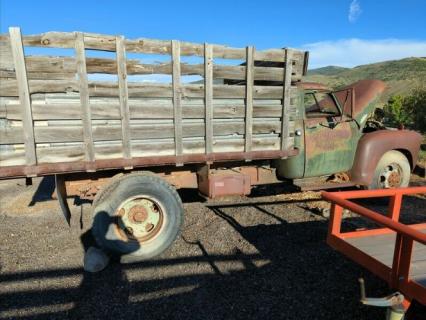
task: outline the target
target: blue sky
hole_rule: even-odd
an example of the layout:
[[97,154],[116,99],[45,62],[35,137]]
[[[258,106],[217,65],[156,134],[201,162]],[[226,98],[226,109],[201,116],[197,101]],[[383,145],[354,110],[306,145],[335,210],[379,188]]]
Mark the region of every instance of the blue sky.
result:
[[115,1],[111,0],[97,1],[42,1],[0,0],[0,27],[3,34],[9,26],[21,26],[23,34],[31,34],[49,31],[82,31],[111,34],[122,34],[129,38],[142,37],[184,40],[198,42],[223,43],[232,46],[254,45],[259,49],[287,46],[311,50],[311,67],[330,65],[350,66],[411,56],[426,56],[426,0],[372,0],[294,1],[220,1]]

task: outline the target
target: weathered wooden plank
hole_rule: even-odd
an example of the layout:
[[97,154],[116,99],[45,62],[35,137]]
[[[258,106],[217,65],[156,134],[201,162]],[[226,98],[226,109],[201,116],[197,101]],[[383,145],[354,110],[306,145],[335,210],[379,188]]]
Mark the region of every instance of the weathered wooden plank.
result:
[[[78,92],[78,85],[77,81],[67,80],[28,80],[30,94],[36,93],[63,92],[67,92],[71,91]],[[16,80],[8,79],[0,80],[0,97],[18,97],[18,85]]]
[[[85,157],[84,147],[82,143],[74,143],[69,145],[59,144],[48,146],[37,146],[37,155],[40,163],[49,163],[73,161],[84,161]],[[132,143],[133,157],[146,156],[173,155],[175,151],[174,140],[172,137],[171,139],[147,140]],[[120,141],[109,141],[107,142],[100,142],[95,144],[96,159],[122,158],[122,149]],[[244,141],[243,136],[228,138],[229,137],[217,138],[217,142],[213,147],[213,152],[240,152],[244,150]],[[260,150],[279,150],[279,138],[275,136],[255,138],[253,147],[255,151]],[[23,152],[18,150],[6,153],[6,152],[0,153],[0,166],[19,165],[25,164]],[[190,138],[183,141],[185,154],[203,154],[205,149],[205,143],[204,138]]]
[[172,57],[173,69],[172,78],[173,98],[174,118],[175,140],[175,153],[177,156],[182,155],[183,150],[182,139],[182,117],[181,94],[181,85],[180,54],[180,44],[178,41],[172,40],[171,44],[172,46]]
[[84,38],[82,33],[75,33],[75,49],[77,65],[77,69],[80,98],[81,110],[81,118],[83,122],[83,132],[85,152],[85,160],[91,162],[95,160],[95,155],[94,150],[91,119],[91,114],[89,100],[89,92],[87,75],[86,68],[86,62],[85,49]]
[[[26,56],[27,73],[45,73],[72,74],[76,74],[76,62],[74,57],[43,56]],[[0,70],[5,71],[9,71],[12,75],[14,72],[13,60],[10,57],[1,56],[0,63]],[[100,68],[96,62],[98,62],[96,58],[90,63],[96,68]],[[109,65],[112,60],[110,59],[105,59],[106,65],[105,69],[109,69]]]
[[[65,80],[67,79],[72,80],[75,78],[75,74],[67,73],[55,73],[29,72],[27,70],[27,79],[30,80]],[[8,71],[0,70],[0,81],[4,81],[1,79],[16,79],[16,75],[14,71]]]
[[[51,146],[41,145],[36,148],[37,152],[39,163],[49,163],[73,161],[80,161],[84,160],[84,151],[83,144],[74,144],[68,145],[60,144]],[[146,157],[157,156],[165,153],[173,155],[175,151],[174,144],[174,139],[165,139],[160,142],[149,140],[135,142],[132,146],[133,157]],[[97,159],[120,158],[122,155],[120,141],[109,141],[107,142],[100,142],[95,144]],[[213,152],[240,152],[244,150],[244,140],[242,136],[230,138],[218,138],[213,147]],[[277,136],[264,137],[264,136],[258,139],[256,137],[253,141],[254,151],[258,151],[279,150],[280,140]],[[26,163],[22,151],[17,149],[12,152],[4,152],[0,153],[0,166],[22,165]],[[185,154],[203,154],[205,149],[204,142],[204,138],[200,139],[189,138],[183,141]]]
[[[42,148],[37,148],[37,156],[41,163],[65,162],[70,161],[80,161],[84,160],[84,151],[83,147],[80,143],[79,145],[61,146],[54,146]],[[174,155],[175,151],[174,139],[165,139],[160,142],[151,140],[139,141],[132,144],[132,157],[144,156],[145,157],[167,155]],[[117,141],[110,142],[104,142],[95,144],[96,158],[101,159],[122,158],[121,142]],[[213,146],[213,152],[242,152],[244,149],[244,138],[241,136],[233,138],[218,138]],[[277,137],[264,137],[253,139],[253,151],[264,150],[279,150],[280,139]],[[183,140],[183,148],[184,154],[204,154],[205,150],[205,142],[204,138],[195,139],[191,138]]]
[[[74,57],[28,56],[26,59],[28,79],[70,79],[75,75],[76,69],[76,63]],[[139,63],[139,60],[131,59],[127,60],[127,75],[172,74],[172,63],[149,64]],[[86,62],[87,74],[94,73],[117,74],[117,62],[113,59],[87,57]],[[213,70],[213,78],[218,79],[245,80],[246,75],[245,66],[214,65]],[[282,81],[283,69],[278,67],[268,67],[256,66],[254,69],[254,80],[273,81]],[[197,75],[204,76],[204,64],[193,64],[181,63],[181,75]],[[2,59],[0,62],[0,78],[6,78],[15,77],[12,62],[6,65]],[[292,76],[292,81],[297,81],[301,79],[302,73],[297,73]]]
[[286,150],[290,147],[289,143],[289,139],[287,139],[289,136],[289,114],[288,110],[290,105],[290,90],[291,84],[292,62],[292,50],[286,48],[285,53],[285,62],[284,75],[283,84],[284,82],[283,91],[283,108],[282,115],[281,144],[281,149]]
[[0,55],[1,59],[0,60],[2,61],[6,60],[11,62],[12,65],[13,63],[12,51],[10,43],[10,39],[9,35],[3,34],[5,35],[0,35]]
[[[81,125],[53,121],[48,124],[41,126],[36,125],[34,128],[36,144],[37,143],[83,142],[83,129]],[[147,139],[153,139],[174,138],[174,127],[172,121],[166,122],[160,122],[150,121],[152,122],[132,123],[129,128],[131,137],[136,140]],[[102,123],[93,124],[93,141],[121,140],[122,137],[120,121],[106,121]],[[245,135],[245,123],[243,119],[237,120],[222,120],[216,119],[213,123],[214,137],[232,135]],[[253,134],[279,134],[281,130],[281,122],[279,118],[273,119],[254,119],[253,124]],[[0,144],[19,144],[24,142],[23,135],[23,128],[20,126],[13,126],[5,128],[0,127]],[[200,120],[196,121],[192,120],[182,122],[182,134],[183,138],[196,137],[205,137],[205,124]],[[290,128],[294,128],[294,121],[289,123]]]
[[[33,95],[32,104],[32,112],[34,120],[72,120],[81,119],[81,106],[78,98],[74,96],[74,99],[57,99],[45,98],[38,100]],[[130,118],[135,119],[173,119],[173,103],[171,99],[140,98],[142,99],[129,99]],[[101,119],[120,119],[120,106],[118,98],[90,98],[90,105],[92,120]],[[242,99],[214,99],[212,103],[213,113],[213,118],[241,118],[245,117],[245,101]],[[253,117],[278,118],[282,116],[282,107],[281,100],[253,100]],[[0,97],[0,118],[12,120],[22,120],[21,111],[21,106],[17,97],[8,98]],[[205,118],[205,104],[204,99],[186,99],[182,101],[182,118],[198,119]]]
[[[28,46],[66,48],[74,48],[74,37],[73,33],[65,32],[46,32],[46,33],[35,35],[28,35],[23,37],[24,45]],[[151,54],[171,54],[171,42],[168,40],[161,40],[142,38],[136,39],[125,39],[128,52],[137,52]],[[84,33],[84,37],[87,49],[107,51],[115,51],[115,36],[90,33]],[[213,44],[213,54],[215,58],[233,59],[245,60],[245,48],[234,48],[223,45]],[[284,62],[285,55],[283,49],[269,49],[256,52],[255,60]],[[202,44],[181,41],[181,55],[188,56],[194,55],[202,57],[204,53],[204,48]],[[295,51],[295,59],[303,63],[304,55],[304,51]],[[7,36],[1,35],[0,42],[6,40]]]
[[213,131],[213,94],[213,47],[206,43],[205,45],[204,62],[205,72],[204,70],[205,103],[205,144],[206,150],[204,151],[208,154],[212,152],[213,136],[214,132]]
[[253,76],[254,58],[255,50],[253,46],[247,47],[246,70],[246,108],[245,125],[246,123],[245,132],[245,152],[250,152],[252,148],[252,141],[253,119],[253,89],[254,83]]
[[[172,98],[173,94],[172,85],[168,84],[144,83],[133,83],[129,82],[128,85],[129,98]],[[29,80],[29,89],[31,94],[38,93],[55,93],[78,92],[79,88],[78,81],[52,80]],[[114,82],[89,81],[89,95],[92,97],[118,97],[118,84]],[[213,94],[215,98],[234,98],[239,99],[245,98],[245,86],[237,85],[213,85]],[[255,99],[281,99],[283,96],[283,86],[254,86],[253,93]],[[204,98],[204,85],[194,84],[181,84],[181,96],[184,98]],[[17,97],[18,93],[16,80],[8,80],[0,80],[0,96],[7,97]]]
[[127,74],[126,67],[126,52],[123,37],[116,37],[116,49],[117,57],[118,75],[119,89],[120,111],[122,134],[123,151],[123,155],[125,159],[131,159],[130,130],[130,114],[128,102]]
[[[173,98],[173,89],[171,85],[163,84],[149,84],[129,83],[129,97],[162,97]],[[245,86],[229,85],[213,85],[213,94],[215,98],[245,98]],[[278,86],[254,86],[254,99],[275,99],[282,98],[282,87]],[[89,88],[91,96],[116,96],[116,94],[112,91],[118,87],[115,83],[103,82],[89,82]],[[181,86],[181,96],[187,98],[204,98],[204,86],[196,84],[186,84]],[[30,81],[30,90],[31,88],[32,81]]]
[[12,26],[9,30],[11,47],[17,79],[17,84],[20,102],[22,109],[21,108],[23,124],[23,134],[25,146],[25,156],[27,165],[35,165],[37,162],[34,135],[32,113],[30,95],[26,71],[25,60],[20,29]]
[[7,148],[2,148],[0,151],[0,166],[5,166],[24,165],[26,164],[25,153],[25,147],[22,143],[22,145],[19,145],[7,146]]

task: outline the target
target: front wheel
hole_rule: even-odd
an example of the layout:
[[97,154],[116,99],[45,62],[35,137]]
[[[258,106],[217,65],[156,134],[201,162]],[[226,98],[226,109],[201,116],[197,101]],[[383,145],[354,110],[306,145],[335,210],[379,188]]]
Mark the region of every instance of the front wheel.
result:
[[93,211],[93,221],[92,232],[99,246],[112,253],[121,256],[122,260],[132,261],[149,259],[162,253],[173,243],[179,233],[183,218],[183,208],[181,200],[175,189],[164,180],[152,174],[129,174],[113,180],[94,204]]
[[377,165],[373,178],[372,182],[369,187],[369,189],[383,189],[405,187],[409,186],[410,176],[411,170],[409,162],[405,155],[398,151],[393,150],[387,152],[382,156]]

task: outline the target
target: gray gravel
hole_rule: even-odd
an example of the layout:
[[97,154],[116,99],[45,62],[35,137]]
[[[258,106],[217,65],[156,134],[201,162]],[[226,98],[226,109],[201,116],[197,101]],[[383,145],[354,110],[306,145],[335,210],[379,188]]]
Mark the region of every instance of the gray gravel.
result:
[[[103,272],[92,274],[83,271],[84,246],[90,245],[90,204],[82,204],[71,199],[72,211],[72,225],[69,229],[61,216],[58,203],[51,199],[52,180],[46,179],[27,188],[21,180],[0,181],[0,319],[108,319],[263,319],[384,319],[384,310],[359,305],[358,276],[365,276],[369,295],[380,296],[390,292],[383,282],[328,247],[325,242],[328,221],[308,208],[318,195],[314,193],[277,195],[229,199],[219,202],[203,202],[195,193],[187,192],[183,194],[186,213],[183,232],[171,249],[153,261],[123,265],[113,261]],[[261,195],[270,190],[261,189],[257,194]]]

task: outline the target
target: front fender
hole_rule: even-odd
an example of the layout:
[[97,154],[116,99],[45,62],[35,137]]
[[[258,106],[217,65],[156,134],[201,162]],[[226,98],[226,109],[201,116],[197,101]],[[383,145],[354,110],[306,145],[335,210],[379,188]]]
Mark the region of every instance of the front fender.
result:
[[410,162],[412,170],[415,167],[418,157],[422,136],[417,132],[406,130],[380,130],[373,132],[364,134],[362,138],[359,140],[353,165],[351,171],[350,170],[351,181],[358,185],[369,185],[372,181],[377,164],[385,152],[392,150],[398,150],[405,154]]

